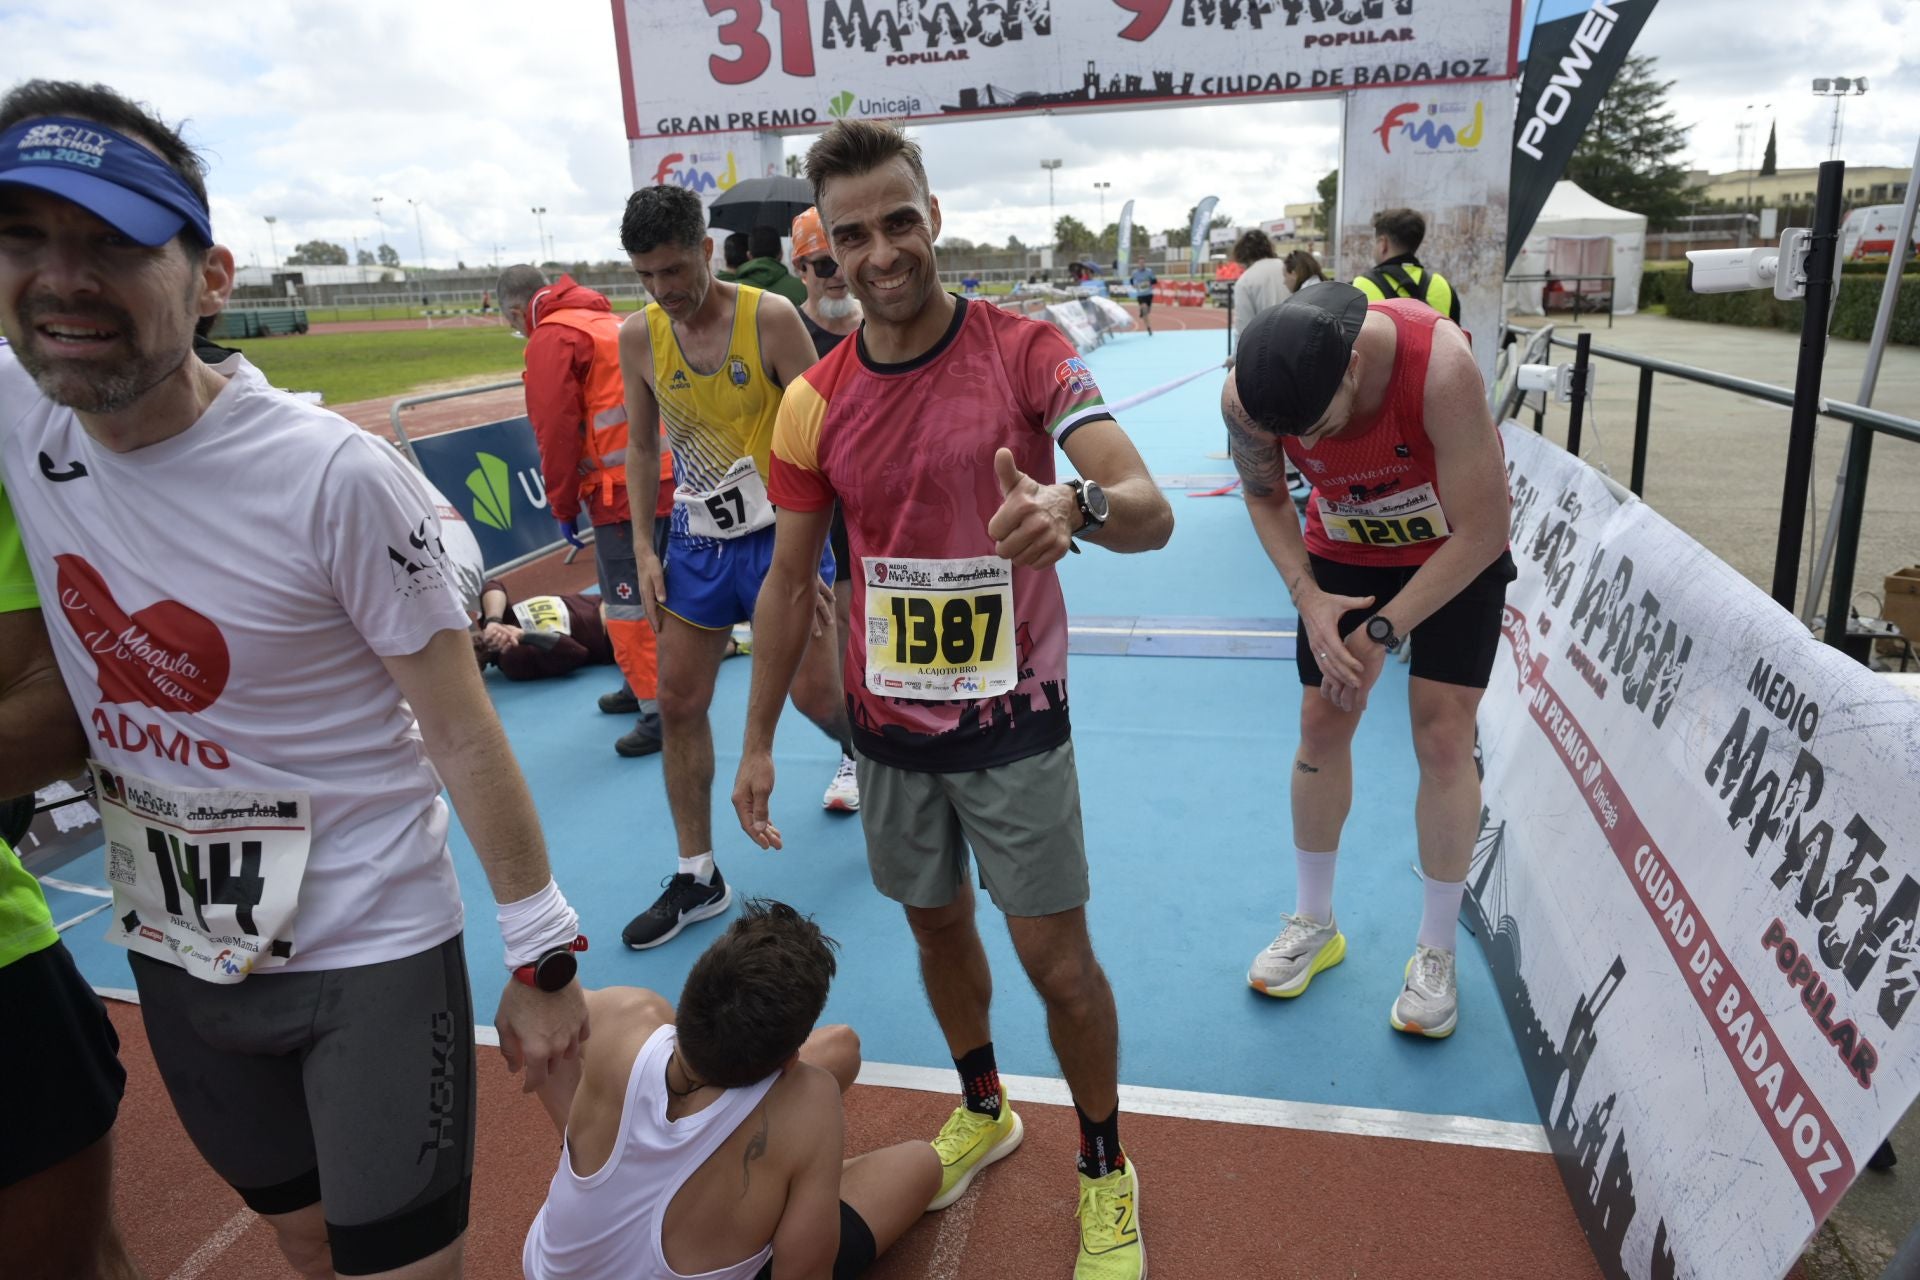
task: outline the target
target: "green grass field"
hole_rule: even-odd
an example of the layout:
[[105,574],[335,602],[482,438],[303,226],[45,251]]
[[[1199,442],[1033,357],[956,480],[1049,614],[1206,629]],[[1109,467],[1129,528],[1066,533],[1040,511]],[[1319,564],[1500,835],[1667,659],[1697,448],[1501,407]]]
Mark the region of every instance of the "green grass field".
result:
[[237,341],[227,344],[242,350],[273,384],[291,390],[320,391],[328,404],[340,404],[378,397],[404,395],[426,385],[495,374],[503,378],[515,377],[523,367],[523,342],[501,326],[477,328],[336,334],[312,334]]

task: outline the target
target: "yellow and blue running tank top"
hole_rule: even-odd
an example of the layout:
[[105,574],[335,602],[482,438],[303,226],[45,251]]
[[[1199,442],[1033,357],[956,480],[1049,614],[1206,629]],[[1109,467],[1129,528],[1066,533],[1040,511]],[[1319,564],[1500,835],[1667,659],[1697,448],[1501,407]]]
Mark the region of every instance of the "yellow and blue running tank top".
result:
[[[686,359],[666,311],[651,302],[645,310],[653,363],[655,396],[673,454],[675,485],[686,492],[712,491],[738,459],[751,456],[763,482],[767,479],[773,431],[783,392],[766,373],[757,324],[763,290],[739,284],[727,352],[715,373],[701,374]],[[671,531],[678,538],[688,538],[685,506],[676,503]],[[712,539],[696,538],[697,543],[710,546]]]

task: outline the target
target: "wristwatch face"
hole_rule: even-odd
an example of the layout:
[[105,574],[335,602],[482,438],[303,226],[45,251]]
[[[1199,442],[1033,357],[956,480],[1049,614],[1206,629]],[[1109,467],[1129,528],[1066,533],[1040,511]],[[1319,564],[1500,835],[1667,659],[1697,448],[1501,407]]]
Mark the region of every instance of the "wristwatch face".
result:
[[1368,637],[1381,645],[1390,647],[1396,643],[1392,625],[1389,620],[1377,615],[1367,621],[1366,628]]
[[571,949],[550,951],[535,964],[535,984],[541,991],[556,992],[567,986],[574,978],[577,972],[577,960]]
[[1082,483],[1081,494],[1086,514],[1091,521],[1097,524],[1105,524],[1109,514],[1108,499],[1098,482],[1087,480]]

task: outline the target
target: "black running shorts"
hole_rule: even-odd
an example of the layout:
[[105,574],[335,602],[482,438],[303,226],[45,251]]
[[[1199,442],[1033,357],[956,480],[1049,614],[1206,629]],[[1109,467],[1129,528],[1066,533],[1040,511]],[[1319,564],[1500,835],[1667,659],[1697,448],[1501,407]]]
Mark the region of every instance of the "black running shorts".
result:
[[460,1238],[467,1226],[475,1125],[473,1018],[462,941],[458,935],[437,947],[404,959],[334,970],[256,974],[232,986],[204,982],[161,960],[130,955],[152,1051],[182,1123],[205,1159],[257,1214],[289,1213],[323,1201],[334,1270],[343,1276],[383,1272],[426,1258]]
[[1152,309],[1156,296],[1150,292],[1137,296],[1138,309],[1143,315]]
[[[877,1259],[877,1245],[871,1230],[856,1210],[843,1200],[840,1204],[841,1225],[839,1246],[833,1269],[833,1280],[858,1280]],[[756,1275],[755,1280],[771,1280],[773,1273],[773,1261],[771,1257]]]
[[[1518,574],[1510,553],[1504,550],[1498,559],[1412,632],[1411,676],[1485,690],[1489,680],[1498,641],[1506,587]],[[1375,602],[1365,609],[1347,612],[1340,620],[1339,633],[1344,638],[1395,597],[1420,567],[1357,565],[1329,560],[1309,553],[1315,584],[1330,594],[1360,597],[1375,596]],[[1295,641],[1296,663],[1302,685],[1318,687],[1323,677],[1302,626]]]
[[57,942],[0,969],[0,1007],[7,1019],[6,1049],[0,1052],[0,1098],[6,1099],[7,1115],[0,1143],[0,1188],[8,1187],[62,1163],[99,1141],[113,1126],[127,1077],[117,1057],[119,1042],[103,1003],[79,973],[64,944]]

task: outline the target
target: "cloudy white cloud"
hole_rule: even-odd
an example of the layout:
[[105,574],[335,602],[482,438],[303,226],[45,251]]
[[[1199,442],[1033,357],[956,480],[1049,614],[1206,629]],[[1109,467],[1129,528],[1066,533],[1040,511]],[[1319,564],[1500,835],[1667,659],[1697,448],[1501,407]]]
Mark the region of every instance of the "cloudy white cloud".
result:
[[[13,0],[0,13],[0,48],[8,49],[7,74],[102,80],[188,122],[189,137],[209,152],[216,229],[244,261],[271,257],[267,215],[280,253],[313,237],[371,249],[383,232],[405,259],[444,265],[527,258],[536,250],[536,205],[561,258],[615,257],[619,208],[630,186],[610,4],[573,0],[538,6],[494,0],[328,0],[256,0],[248,5],[97,0],[80,11],[64,0]],[[1053,207],[1093,225],[1102,213],[1094,182],[1107,182],[1105,218],[1132,196],[1139,224],[1155,230],[1179,223],[1196,197],[1212,193],[1238,222],[1278,215],[1286,203],[1313,199],[1315,183],[1338,162],[1339,110],[1334,100],[1287,101],[1261,105],[1053,116],[939,125],[919,130],[950,233],[978,240],[1038,239],[1048,227],[1048,182],[1038,160],[1059,157]],[[1908,0],[1662,0],[1635,46],[1657,57],[1681,120],[1692,127],[1687,159],[1702,168],[1734,168],[1740,120],[1754,118],[1753,153],[1777,119],[1783,167],[1825,159],[1831,106],[1808,91],[1812,76],[1867,76],[1872,91],[1847,105],[1844,157],[1854,164],[1909,164],[1920,114],[1920,63],[1901,56],[1920,49],[1920,5]],[[1546,0],[1547,16],[1583,5],[1582,0]]]

